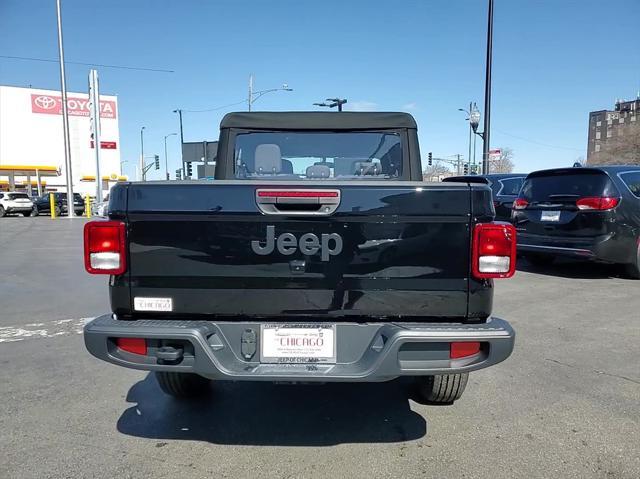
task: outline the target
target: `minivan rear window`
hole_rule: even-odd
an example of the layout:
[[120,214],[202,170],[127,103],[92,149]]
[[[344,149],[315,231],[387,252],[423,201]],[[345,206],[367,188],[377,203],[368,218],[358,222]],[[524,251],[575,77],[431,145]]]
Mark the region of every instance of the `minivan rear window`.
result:
[[601,196],[616,196],[618,193],[612,182],[605,173],[597,171],[589,172],[562,173],[531,177],[526,180],[519,195],[530,202],[544,202],[552,200],[569,200],[586,197]]

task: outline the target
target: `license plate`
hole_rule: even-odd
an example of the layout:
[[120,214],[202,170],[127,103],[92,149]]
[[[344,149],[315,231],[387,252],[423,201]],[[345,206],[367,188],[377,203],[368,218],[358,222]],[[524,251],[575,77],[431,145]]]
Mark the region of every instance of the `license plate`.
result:
[[261,349],[260,358],[262,363],[336,363],[335,332],[335,325],[303,324],[266,324],[261,326]]
[[541,221],[558,222],[560,218],[560,211],[542,211],[541,214]]

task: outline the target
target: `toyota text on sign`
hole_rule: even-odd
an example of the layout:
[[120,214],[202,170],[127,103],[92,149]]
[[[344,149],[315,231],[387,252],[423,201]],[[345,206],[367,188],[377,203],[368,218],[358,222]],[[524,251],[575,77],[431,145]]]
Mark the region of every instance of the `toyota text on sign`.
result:
[[[62,101],[60,96],[44,95],[31,94],[31,105],[33,113],[56,114],[62,114]],[[85,98],[67,97],[68,114],[71,116],[90,116],[89,100]],[[112,119],[117,117],[116,106],[116,102],[111,100],[100,100],[100,117]]]

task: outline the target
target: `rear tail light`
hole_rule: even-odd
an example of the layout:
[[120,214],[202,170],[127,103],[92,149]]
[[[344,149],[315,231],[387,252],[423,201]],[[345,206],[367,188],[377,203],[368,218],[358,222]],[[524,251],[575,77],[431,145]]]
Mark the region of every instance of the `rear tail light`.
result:
[[617,206],[619,202],[619,198],[615,197],[585,197],[576,201],[576,206],[581,210],[596,210],[601,211],[608,210],[612,209]]
[[472,356],[480,352],[480,342],[465,341],[467,342],[454,342],[450,343],[450,359],[458,359],[466,357]]
[[84,255],[85,269],[92,274],[103,274],[118,275],[123,274],[126,270],[125,229],[124,223],[117,221],[94,221],[85,224],[84,231]]
[[115,342],[117,347],[122,350],[130,353],[142,355],[146,355],[147,351],[146,340],[143,338],[116,338]]
[[525,209],[528,205],[528,201],[522,198],[517,198],[513,203],[512,208],[515,210],[520,210]]
[[480,279],[491,278],[509,278],[515,273],[516,261],[516,231],[512,224],[504,223],[480,223],[475,225],[473,233],[472,268],[472,272],[475,277]]

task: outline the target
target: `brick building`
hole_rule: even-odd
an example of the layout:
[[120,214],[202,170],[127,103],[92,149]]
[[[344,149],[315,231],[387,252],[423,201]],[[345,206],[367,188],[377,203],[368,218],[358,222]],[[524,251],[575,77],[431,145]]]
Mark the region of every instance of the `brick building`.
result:
[[587,155],[587,164],[608,163],[612,162],[610,157],[618,148],[625,135],[638,135],[640,131],[640,93],[635,100],[628,101],[618,100],[615,104],[614,110],[604,110],[589,112],[589,125]]

